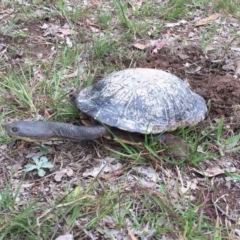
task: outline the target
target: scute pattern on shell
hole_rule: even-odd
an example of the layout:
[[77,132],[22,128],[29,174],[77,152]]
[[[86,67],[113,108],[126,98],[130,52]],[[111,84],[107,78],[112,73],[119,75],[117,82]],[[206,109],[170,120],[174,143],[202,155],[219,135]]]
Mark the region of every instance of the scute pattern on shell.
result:
[[77,105],[80,110],[102,123],[128,131],[133,132],[157,134],[166,131],[172,131],[182,126],[186,126],[195,125],[204,119],[207,110],[205,102],[203,98],[190,90],[186,83],[174,75],[160,70],[139,68],[134,69],[128,69],[112,73],[95,84],[82,90],[77,97]]

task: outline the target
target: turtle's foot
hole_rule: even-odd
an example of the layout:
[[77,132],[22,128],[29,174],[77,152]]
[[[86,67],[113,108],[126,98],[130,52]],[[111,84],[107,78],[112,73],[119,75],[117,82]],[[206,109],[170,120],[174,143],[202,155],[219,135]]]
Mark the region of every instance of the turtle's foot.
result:
[[177,136],[175,136],[169,133],[165,133],[167,134],[162,134],[158,136],[155,137],[156,140],[170,149],[171,149],[168,155],[169,156],[173,158],[183,159],[187,157],[189,152],[188,149],[188,144],[181,138]]

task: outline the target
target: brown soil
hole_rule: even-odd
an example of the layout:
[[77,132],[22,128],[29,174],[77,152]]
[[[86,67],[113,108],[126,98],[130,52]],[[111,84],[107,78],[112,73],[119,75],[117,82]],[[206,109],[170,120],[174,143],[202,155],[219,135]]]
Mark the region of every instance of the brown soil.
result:
[[145,59],[138,62],[136,67],[155,68],[165,70],[167,70],[172,73],[187,81],[193,90],[203,96],[210,106],[209,117],[230,117],[236,115],[240,101],[240,79],[221,69],[223,64],[215,64],[211,62],[205,56],[199,48],[192,46],[185,47],[172,54],[168,50],[160,51],[158,54],[150,55]]

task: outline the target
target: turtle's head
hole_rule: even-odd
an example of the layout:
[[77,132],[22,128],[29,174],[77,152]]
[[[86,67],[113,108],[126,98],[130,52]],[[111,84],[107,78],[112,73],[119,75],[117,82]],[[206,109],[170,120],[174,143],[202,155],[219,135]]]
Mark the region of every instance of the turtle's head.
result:
[[5,128],[9,135],[10,135],[16,138],[25,140],[26,141],[40,141],[49,139],[49,133],[51,130],[46,123],[47,122],[29,121],[15,121],[11,123],[6,125],[5,124]]

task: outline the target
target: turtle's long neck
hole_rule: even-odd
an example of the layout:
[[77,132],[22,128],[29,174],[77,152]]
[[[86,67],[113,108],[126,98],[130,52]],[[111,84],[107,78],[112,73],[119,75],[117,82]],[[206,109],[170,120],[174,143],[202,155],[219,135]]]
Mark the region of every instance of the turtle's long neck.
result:
[[82,140],[90,140],[95,139],[101,137],[107,133],[106,129],[102,126],[101,125],[91,126],[78,126],[71,124],[55,122],[45,122],[50,124],[47,128],[49,128],[53,137],[55,137],[63,139]]
[[70,124],[57,122],[51,122],[29,121],[16,121],[12,123],[5,126],[7,132],[11,135],[17,138],[22,139],[29,141],[57,140],[65,139],[74,140],[90,140],[98,138],[106,134],[106,130],[103,126],[99,125],[93,126],[78,126]]

